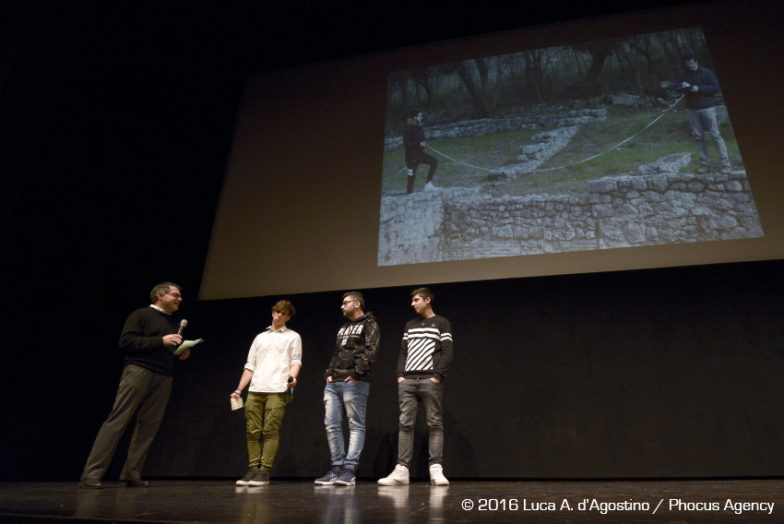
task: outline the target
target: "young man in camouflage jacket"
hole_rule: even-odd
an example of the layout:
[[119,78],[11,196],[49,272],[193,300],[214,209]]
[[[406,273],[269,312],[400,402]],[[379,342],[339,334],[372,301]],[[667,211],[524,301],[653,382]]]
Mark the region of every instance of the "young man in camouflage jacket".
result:
[[[375,361],[380,338],[379,326],[372,313],[364,313],[364,298],[360,292],[352,291],[343,294],[341,308],[343,314],[348,320],[338,331],[335,352],[325,373],[326,384],[324,389],[325,425],[331,456],[331,470],[314,482],[319,485],[339,485],[350,486],[355,484],[358,461],[365,442],[365,421],[367,401],[370,386],[369,378],[372,365]],[[349,437],[348,450],[345,446],[342,427],[344,418],[348,419]]]

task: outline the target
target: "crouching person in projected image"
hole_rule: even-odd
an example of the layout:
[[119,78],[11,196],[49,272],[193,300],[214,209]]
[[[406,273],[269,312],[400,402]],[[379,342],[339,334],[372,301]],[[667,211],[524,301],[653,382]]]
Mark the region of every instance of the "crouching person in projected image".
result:
[[230,394],[232,399],[239,399],[244,388],[249,385],[245,409],[249,468],[244,477],[236,481],[237,486],[261,486],[269,484],[270,474],[279,445],[279,432],[290,396],[288,389],[296,387],[298,375],[301,369],[302,347],[300,335],[286,326],[295,313],[293,305],[289,300],[280,300],[272,308],[272,324],[263,332],[256,336],[249,351],[247,361],[236,390]]
[[449,485],[448,481],[443,472],[443,447],[444,439],[443,416],[443,382],[453,358],[453,345],[450,321],[434,313],[432,303],[434,296],[430,289],[422,287],[411,292],[411,305],[419,317],[406,323],[398,360],[397,375],[400,414],[397,464],[390,475],[377,481],[379,485],[400,485],[409,484],[409,473],[413,450],[413,440],[418,404],[423,403],[429,435],[429,468],[430,480],[433,485]]
[[407,194],[413,193],[414,188],[415,176],[417,168],[420,164],[424,164],[429,165],[424,189],[427,191],[433,191],[437,189],[433,183],[438,163],[437,159],[431,155],[425,153],[427,143],[422,125],[424,117],[423,113],[418,110],[414,110],[409,113],[403,134],[407,179]]

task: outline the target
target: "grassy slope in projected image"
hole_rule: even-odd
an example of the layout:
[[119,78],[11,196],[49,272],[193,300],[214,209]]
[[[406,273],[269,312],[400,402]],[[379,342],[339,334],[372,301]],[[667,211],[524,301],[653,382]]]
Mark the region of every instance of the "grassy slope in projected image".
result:
[[[694,28],[479,58],[389,74],[388,81],[378,260],[380,266],[762,237],[763,232],[728,113],[719,92],[715,97],[718,126],[729,154],[730,170],[721,164],[714,139],[706,137],[709,168],[702,167],[681,91],[674,89],[686,73],[685,57],[696,56],[701,67],[714,70],[702,30]],[[406,152],[403,135],[415,136],[424,131],[424,149]],[[428,155],[438,161],[433,180],[426,188],[430,166],[425,161]],[[419,162],[412,177],[405,157]],[[412,117],[417,110],[422,113],[420,126]]]

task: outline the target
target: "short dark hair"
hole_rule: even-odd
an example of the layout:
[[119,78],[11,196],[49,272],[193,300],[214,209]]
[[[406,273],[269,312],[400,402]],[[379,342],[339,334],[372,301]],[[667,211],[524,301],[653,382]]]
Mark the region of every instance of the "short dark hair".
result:
[[420,287],[411,291],[410,295],[412,298],[417,295],[418,295],[424,298],[430,298],[431,302],[435,301],[434,300],[434,295],[430,289],[426,287]]
[[158,301],[158,295],[164,295],[170,292],[170,288],[173,287],[177,288],[181,294],[182,290],[181,285],[171,282],[163,282],[155,285],[151,291],[149,296],[150,298],[150,302],[153,304]]
[[291,319],[295,313],[295,309],[292,303],[288,300],[283,299],[276,302],[272,307],[272,312],[279,312],[288,315]]
[[364,312],[365,306],[365,301],[362,293],[357,291],[351,291],[347,292],[342,295],[342,300],[350,296],[351,300],[359,302],[361,308]]

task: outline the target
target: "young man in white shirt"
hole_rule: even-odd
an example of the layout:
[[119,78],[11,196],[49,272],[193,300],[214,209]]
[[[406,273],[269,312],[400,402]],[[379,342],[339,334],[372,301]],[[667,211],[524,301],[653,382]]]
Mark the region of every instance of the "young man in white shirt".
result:
[[247,442],[249,459],[249,469],[245,476],[235,483],[240,486],[261,486],[269,483],[270,474],[279,443],[279,433],[286,407],[290,399],[288,389],[296,387],[298,375],[301,369],[302,347],[300,335],[285,325],[295,313],[293,305],[289,300],[280,300],[272,308],[272,324],[253,340],[238,387],[230,396],[235,399],[239,398],[245,387],[249,385],[245,409]]

